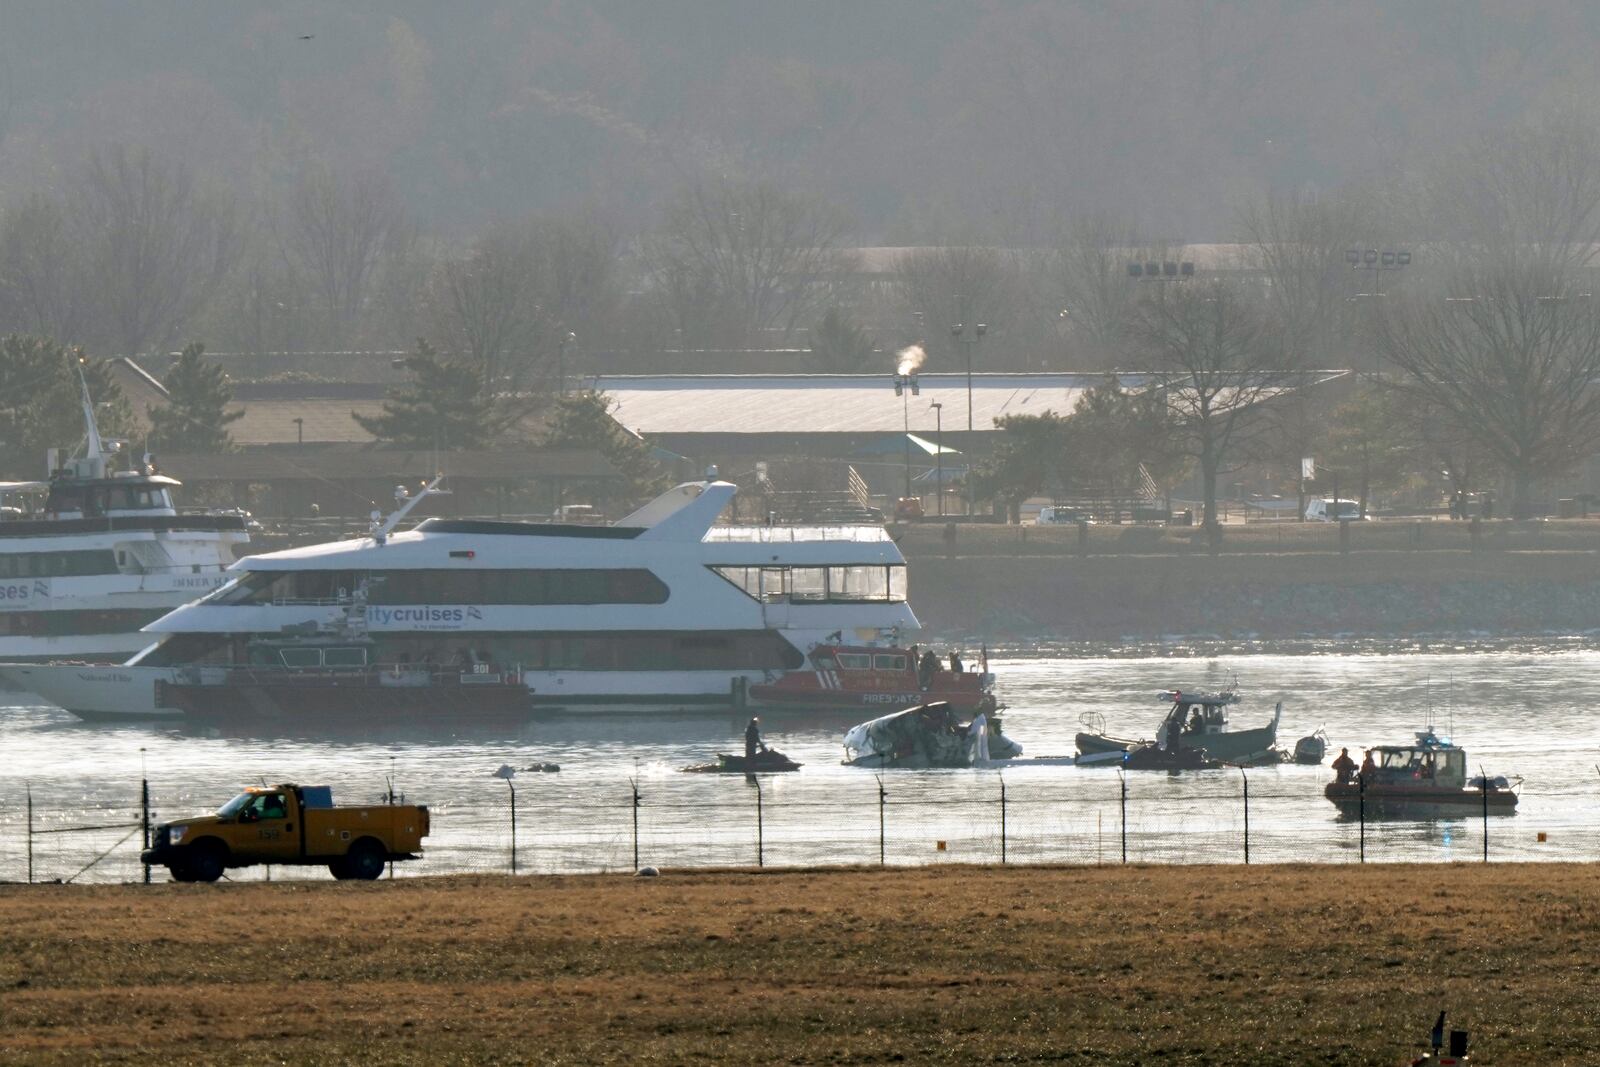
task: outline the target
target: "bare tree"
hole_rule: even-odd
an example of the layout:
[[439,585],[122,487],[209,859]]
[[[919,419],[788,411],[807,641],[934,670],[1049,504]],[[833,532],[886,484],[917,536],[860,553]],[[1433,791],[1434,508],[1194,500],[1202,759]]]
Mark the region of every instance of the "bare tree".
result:
[[1573,469],[1600,446],[1600,313],[1587,286],[1570,275],[1538,267],[1509,264],[1477,270],[1458,268],[1451,281],[1454,297],[1434,292],[1386,309],[1374,332],[1384,360],[1400,371],[1399,388],[1416,393],[1418,401],[1447,413],[1459,431],[1500,463],[1513,481],[1512,514],[1525,518],[1530,512],[1535,481]]
[[1197,281],[1158,285],[1144,289],[1129,332],[1151,362],[1166,396],[1173,448],[1196,461],[1202,482],[1205,523],[1214,538],[1217,532],[1216,489],[1219,474],[1233,461],[1244,458],[1270,428],[1262,404],[1280,394],[1294,377],[1273,342],[1258,298],[1237,284]]
[[844,216],[829,204],[766,180],[740,181],[724,179],[692,186],[668,204],[662,226],[646,246],[645,264],[657,292],[665,299],[686,345],[701,343],[716,330],[719,319],[741,344],[761,345],[770,331],[780,331],[785,341],[825,301],[830,286],[849,266],[848,258],[839,246],[847,225]]
[[72,341],[82,337],[85,325],[82,319],[82,280],[77,276],[82,260],[68,227],[66,215],[58,201],[36,190],[0,218],[0,314],[5,320],[5,329]]
[[92,153],[70,200],[69,217],[78,237],[86,279],[100,312],[99,335],[108,351],[130,355],[170,344],[228,273],[239,252],[233,203],[218,191],[200,185],[185,165],[164,163],[144,148],[119,145]]
[[1352,272],[1346,260],[1347,249],[1369,244],[1373,212],[1367,203],[1352,194],[1306,202],[1286,197],[1267,197],[1248,203],[1239,213],[1238,225],[1246,248],[1244,266],[1260,272],[1268,282],[1263,292],[1284,344],[1306,364],[1322,366],[1342,365],[1349,355]]
[[399,255],[414,237],[398,197],[385,177],[369,173],[350,177],[337,175],[326,167],[315,167],[307,174],[291,196],[282,232],[283,245],[290,258],[307,277],[323,312],[327,315],[334,339],[345,340],[360,320],[379,277],[385,257]]
[[482,236],[464,256],[445,260],[438,266],[434,283],[435,299],[445,316],[438,337],[469,358],[480,371],[485,390],[521,385],[530,372],[540,333],[547,328],[546,317],[538,301],[544,265],[533,235],[527,227],[494,229]]
[[607,320],[617,299],[615,235],[609,226],[593,218],[531,219],[519,225],[495,228],[481,236],[464,256],[444,260],[437,269],[431,290],[438,336],[472,359],[483,372],[486,389],[519,388],[550,374],[553,366],[582,337],[605,334]]
[[960,323],[966,332],[962,336],[969,340],[975,337],[974,327],[981,322],[987,329],[1006,324],[1018,306],[1018,282],[1014,259],[1003,250],[976,246],[922,247],[897,256],[893,265],[895,290],[903,307],[911,314],[909,328],[915,328],[934,361],[949,367],[964,366],[967,357],[950,328]]
[[1412,394],[1418,406],[1446,416],[1462,439],[1496,460],[1512,481],[1512,514],[1529,515],[1535,481],[1571,470],[1600,445],[1600,321],[1587,274],[1600,248],[1600,134],[1570,115],[1557,115],[1479,141],[1425,175],[1416,198],[1427,222],[1448,237],[1429,253],[1439,261],[1427,286],[1384,308],[1373,331],[1382,358],[1399,372],[1394,384]]
[[1045,273],[1051,293],[1061,305],[1057,313],[1070,347],[1073,366],[1109,370],[1123,355],[1140,285],[1129,278],[1126,265],[1135,258],[1144,259],[1131,226],[1104,215],[1089,215],[1076,220],[1048,256]]

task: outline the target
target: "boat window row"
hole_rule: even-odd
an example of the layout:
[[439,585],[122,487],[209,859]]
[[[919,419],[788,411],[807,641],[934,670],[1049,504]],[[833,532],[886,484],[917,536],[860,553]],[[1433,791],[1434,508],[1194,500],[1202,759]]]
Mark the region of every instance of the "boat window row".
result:
[[901,564],[889,565],[861,565],[817,567],[793,566],[715,566],[711,569],[755,599],[765,602],[904,602],[907,598],[906,566]]
[[0,555],[0,579],[44,577],[62,577],[116,574],[118,570],[113,550],[90,550],[14,553]]
[[17,612],[0,612],[0,636],[50,637],[134,632],[164,614],[166,610],[136,609],[85,609]]
[[205,603],[222,605],[350,603],[361,589],[371,604],[424,605],[541,605],[654,604],[666,602],[670,591],[652,572],[642,569],[462,569],[363,571],[310,570],[306,571],[254,572],[208,598]]
[[80,513],[87,517],[111,511],[171,510],[173,506],[169,490],[163,486],[130,485],[126,486],[53,486],[46,503],[46,511],[54,513]]
[[139,661],[144,665],[221,664],[283,665],[301,667],[417,666],[470,670],[487,664],[498,670],[788,670],[802,666],[802,654],[775,632],[759,631],[701,631],[574,633],[479,633],[380,635],[367,646],[291,646],[275,640],[263,642],[248,635],[175,634]]
[[908,670],[908,657],[902,654],[877,654],[838,652],[833,657],[823,656],[815,657],[816,666],[820,669],[872,670],[902,672]]

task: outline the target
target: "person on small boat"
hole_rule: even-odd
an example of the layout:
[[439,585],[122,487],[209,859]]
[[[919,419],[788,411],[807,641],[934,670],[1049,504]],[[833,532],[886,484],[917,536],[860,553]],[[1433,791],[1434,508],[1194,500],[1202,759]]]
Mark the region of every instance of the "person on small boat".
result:
[[1376,768],[1371,749],[1368,749],[1364,751],[1364,758],[1360,768],[1359,775],[1363,781],[1371,781],[1375,775]]
[[759,718],[753,717],[750,721],[745,732],[745,758],[754,758],[759,752],[763,753],[768,750],[762,738],[759,723]]
[[938,671],[940,667],[940,661],[938,655],[930,648],[924,652],[918,666],[919,684],[925,692],[931,683],[933,677]]
[[950,655],[950,670],[954,673],[963,673],[964,667],[960,654],[956,651],[952,651]]
[[1352,780],[1357,768],[1355,761],[1350,756],[1347,748],[1342,748],[1340,754],[1331,765],[1336,774],[1336,780],[1338,784],[1347,784]]

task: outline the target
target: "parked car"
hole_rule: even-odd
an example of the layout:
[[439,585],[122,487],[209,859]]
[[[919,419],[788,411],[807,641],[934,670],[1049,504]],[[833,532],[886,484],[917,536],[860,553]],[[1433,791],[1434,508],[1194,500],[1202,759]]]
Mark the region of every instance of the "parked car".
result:
[[920,497],[900,497],[896,502],[894,511],[895,521],[913,521],[923,519],[925,514],[924,504]]
[[1036,525],[1073,524],[1091,521],[1089,513],[1081,508],[1066,506],[1055,505],[1042,507],[1035,519]]
[[1324,498],[1308,500],[1304,516],[1306,521],[1315,521],[1332,522],[1349,520],[1354,521],[1363,519],[1359,502],[1355,500]]

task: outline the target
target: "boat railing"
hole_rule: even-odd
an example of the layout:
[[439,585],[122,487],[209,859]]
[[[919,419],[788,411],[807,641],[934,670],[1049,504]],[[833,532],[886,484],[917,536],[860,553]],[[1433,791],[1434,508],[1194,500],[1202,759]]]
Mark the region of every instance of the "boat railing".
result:
[[401,664],[397,667],[393,665],[297,667],[279,666],[192,666],[179,670],[177,684],[210,687],[255,686],[300,687],[319,687],[331,684],[355,687],[422,687],[509,684],[517,680],[516,674],[496,671],[476,672],[471,669]]
[[824,541],[869,543],[891,540],[882,526],[850,525],[752,526],[716,526],[709,528],[702,541],[713,543],[791,543]]

